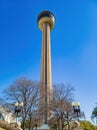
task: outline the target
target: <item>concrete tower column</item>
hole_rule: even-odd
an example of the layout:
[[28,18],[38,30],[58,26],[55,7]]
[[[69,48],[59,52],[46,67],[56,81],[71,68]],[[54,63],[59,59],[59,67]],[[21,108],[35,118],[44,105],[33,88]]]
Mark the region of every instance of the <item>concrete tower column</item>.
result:
[[52,77],[51,62],[51,58],[50,43],[50,31],[53,29],[55,21],[55,17],[54,16],[51,12],[47,11],[43,11],[43,12],[39,14],[38,19],[38,25],[40,29],[42,32],[42,52],[41,67],[40,83],[40,106],[42,109],[43,111],[44,109],[43,115],[43,119],[45,124],[47,124],[47,122],[50,116],[49,111],[50,100],[52,95]]

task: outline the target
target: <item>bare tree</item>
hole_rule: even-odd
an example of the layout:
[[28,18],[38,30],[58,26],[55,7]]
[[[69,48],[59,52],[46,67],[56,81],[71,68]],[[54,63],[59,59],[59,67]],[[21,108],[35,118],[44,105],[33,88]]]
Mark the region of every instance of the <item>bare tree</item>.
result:
[[67,126],[68,124],[68,129],[70,129],[70,123],[69,125],[71,118],[71,114],[72,108],[71,103],[73,99],[73,90],[74,90],[72,86],[68,84],[69,85],[59,84],[58,85],[54,85],[53,89],[52,98],[51,109],[52,109],[51,113],[52,111],[52,116],[53,120],[54,120],[56,121],[58,125],[57,124],[58,130],[62,129],[60,130],[63,130],[64,124],[65,122]]
[[[30,119],[31,115],[32,117],[33,108],[37,107],[35,108],[37,108],[39,103],[39,83],[35,82],[31,80],[29,80],[23,77],[24,78],[21,78],[13,82],[11,86],[9,86],[9,88],[4,91],[4,94],[6,98],[4,99],[11,104],[14,104],[16,102],[23,102],[24,105],[22,111],[21,115],[22,117],[22,126],[23,130],[25,129],[25,126],[26,120]],[[11,110],[14,111],[14,107],[11,107]],[[31,123],[30,121],[29,128],[30,130]]]
[[[36,126],[36,127],[42,123],[44,118],[43,116],[45,113],[49,114],[49,124],[53,125],[51,126],[57,128],[58,126],[58,130],[63,130],[63,129],[65,125],[68,126],[68,130],[70,130],[70,122],[76,117],[73,112],[72,109],[71,103],[73,99],[73,93],[74,89],[71,85],[67,84],[67,85],[62,84],[58,84],[53,86],[53,91],[49,93],[46,94],[50,95],[47,104],[46,108],[42,99],[43,98],[44,100],[44,95],[41,96],[40,93],[40,84],[31,80],[29,80],[25,78],[21,78],[13,82],[11,86],[3,92],[5,96],[4,97],[6,98],[4,98],[7,102],[7,104],[11,111],[14,113],[14,106],[15,102],[23,102],[24,104],[21,115],[22,119],[22,126],[23,130],[25,130],[25,126],[26,124],[29,128],[29,130]],[[6,101],[5,104],[3,105],[6,105]],[[43,105],[40,104],[43,103]]]

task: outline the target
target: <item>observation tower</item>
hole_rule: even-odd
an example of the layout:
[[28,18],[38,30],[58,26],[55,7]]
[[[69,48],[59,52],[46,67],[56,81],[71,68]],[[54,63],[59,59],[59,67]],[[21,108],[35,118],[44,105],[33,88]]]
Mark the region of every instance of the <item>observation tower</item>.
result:
[[55,17],[52,12],[48,11],[45,11],[41,12],[38,16],[37,20],[39,28],[42,32],[42,48],[41,63],[41,67],[40,82],[40,107],[43,111],[44,109],[43,116],[44,124],[48,124],[48,120],[50,116],[50,112],[49,107],[51,101],[52,93],[52,75],[51,62],[51,58],[50,43],[50,33],[54,26],[55,22]]

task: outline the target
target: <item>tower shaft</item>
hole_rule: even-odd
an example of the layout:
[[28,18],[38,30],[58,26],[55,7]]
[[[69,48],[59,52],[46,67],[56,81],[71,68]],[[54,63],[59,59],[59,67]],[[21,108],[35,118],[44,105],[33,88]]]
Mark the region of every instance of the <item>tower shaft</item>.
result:
[[50,44],[50,27],[49,23],[45,22],[43,23],[42,32],[42,54],[41,69],[41,75],[40,80],[41,84],[40,89],[41,101],[40,99],[42,107],[44,107],[45,110],[43,111],[45,111],[43,117],[44,115],[45,124],[47,124],[47,121],[49,117],[49,109],[50,101],[52,90],[52,80],[51,65],[51,59]]
[[52,81],[51,66],[51,61],[50,46],[50,28],[49,23],[43,23],[42,36],[42,55],[41,70],[41,80],[40,78],[41,82],[42,84],[43,82],[44,86],[45,86],[49,87],[51,91],[52,85]]

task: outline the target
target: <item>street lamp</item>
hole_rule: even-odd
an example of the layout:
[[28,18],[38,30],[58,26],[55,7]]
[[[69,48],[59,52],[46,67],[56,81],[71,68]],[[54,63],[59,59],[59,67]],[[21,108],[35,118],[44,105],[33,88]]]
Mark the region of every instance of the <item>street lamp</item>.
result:
[[18,103],[17,101],[15,104],[15,108],[16,120],[16,128],[17,126],[17,119],[18,115],[22,110],[24,104],[23,103],[23,102]]
[[15,104],[15,113],[18,117],[18,115],[22,110],[23,106],[23,102],[20,102],[20,105],[17,101]]
[[74,114],[77,113],[78,121],[79,119],[80,107],[80,102],[77,102],[76,105],[73,101],[72,103],[72,107],[73,107]]

